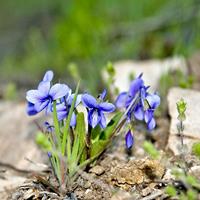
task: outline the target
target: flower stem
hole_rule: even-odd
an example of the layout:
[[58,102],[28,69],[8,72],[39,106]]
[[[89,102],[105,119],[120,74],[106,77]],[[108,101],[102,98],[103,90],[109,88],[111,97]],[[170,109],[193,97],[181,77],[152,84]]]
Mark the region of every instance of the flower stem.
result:
[[138,103],[139,97],[138,99],[139,95],[140,94],[137,94],[134,99],[133,99],[123,115],[120,120],[115,130],[114,129],[114,134],[113,135],[121,130],[121,129],[126,121],[126,117],[129,111],[134,109],[137,103]]
[[187,164],[185,155],[186,151],[184,143],[183,139],[184,140],[183,130],[184,130],[183,122],[181,119],[179,122],[178,133],[179,137],[180,136],[181,145],[181,149],[180,156],[181,159],[184,164],[184,166],[182,167],[184,171],[185,174],[187,174],[188,168],[188,164]]
[[53,104],[53,118],[55,129],[56,138],[58,145],[58,149],[62,150],[61,149],[61,139],[60,134],[59,123],[57,115],[56,106],[56,101],[54,101]]
[[88,133],[86,135],[86,149],[87,159],[91,158],[90,157],[90,153],[91,141],[91,134],[92,128],[88,123]]
[[66,146],[66,142],[67,144],[67,153],[68,159],[70,158],[71,154],[71,140],[69,132],[70,127],[70,123],[72,115],[74,110],[75,104],[77,98],[79,87],[80,81],[77,85],[74,97],[69,113],[63,133],[62,148],[62,155],[65,156]]

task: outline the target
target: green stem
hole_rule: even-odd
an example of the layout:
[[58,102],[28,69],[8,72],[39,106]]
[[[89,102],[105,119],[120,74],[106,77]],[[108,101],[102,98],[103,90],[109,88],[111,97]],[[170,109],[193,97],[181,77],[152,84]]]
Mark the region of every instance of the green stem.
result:
[[71,154],[71,140],[69,132],[71,118],[73,113],[77,97],[79,88],[79,82],[78,85],[77,85],[74,97],[69,113],[66,123],[65,127],[64,128],[63,134],[62,147],[62,155],[65,156],[66,144],[67,142],[67,153],[68,159],[70,158]]
[[131,102],[129,106],[126,110],[125,112],[118,123],[118,124],[113,132],[113,135],[119,132],[125,123],[126,121],[126,117],[128,113],[131,109],[135,109],[134,108],[138,102],[139,100],[139,94],[136,95],[136,96]]
[[61,149],[61,141],[60,132],[59,123],[57,115],[56,106],[56,101],[54,101],[53,104],[53,118],[55,130],[56,138],[58,146],[58,149]]
[[91,158],[90,157],[91,142],[91,134],[92,128],[88,123],[88,133],[86,135],[86,149],[87,159]]

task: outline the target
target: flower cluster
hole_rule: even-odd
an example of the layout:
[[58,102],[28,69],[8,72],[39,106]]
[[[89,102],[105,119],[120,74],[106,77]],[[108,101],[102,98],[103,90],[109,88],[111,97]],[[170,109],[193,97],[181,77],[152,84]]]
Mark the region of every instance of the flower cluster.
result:
[[[154,113],[157,107],[159,106],[160,102],[160,98],[157,93],[151,94],[147,91],[149,87],[146,87],[142,78],[142,74],[140,74],[136,79],[131,82],[130,87],[128,92],[121,92],[117,98],[115,103],[118,108],[123,108],[127,109],[127,113],[126,118],[127,116],[127,121],[129,122],[135,119],[140,120],[140,121],[144,120],[147,125],[148,130],[150,131],[154,129],[156,125],[155,119],[154,117]],[[126,141],[127,147],[128,147],[132,146],[130,141],[133,141],[132,135],[130,134],[130,130],[129,130],[126,137]]]
[[[51,86],[51,82],[54,76],[52,71],[47,71],[44,76],[42,81],[39,84],[37,89],[28,91],[26,96],[27,102],[28,100],[27,111],[28,115],[34,115],[42,111],[42,110],[46,110],[46,114],[47,114],[53,111],[53,101],[56,101],[56,108],[58,120],[61,121],[67,118],[70,109],[74,98],[74,94],[72,94],[72,90],[65,84],[58,83]],[[88,124],[93,128],[98,125],[102,128],[106,128],[106,119],[104,115],[105,112],[109,113],[115,111],[115,106],[110,103],[104,102],[106,95],[106,90],[104,90],[97,100],[91,95],[86,93],[82,95],[81,94],[77,95],[75,104],[75,108],[82,102],[85,107],[87,108],[88,112]],[[70,126],[75,128],[76,122],[76,116],[74,111],[71,118]]]
[[[40,144],[47,153],[55,176],[61,188],[68,179],[66,177],[72,178],[78,171],[100,156],[105,150],[115,134],[122,128],[125,123],[128,123],[128,127],[131,127],[131,121],[135,119],[145,121],[149,130],[152,130],[156,124],[154,117],[154,112],[160,103],[160,97],[156,94],[150,94],[142,79],[142,75],[132,81],[128,92],[122,92],[118,97],[116,101],[116,106],[120,108],[125,108],[125,113],[118,110],[107,125],[105,114],[114,112],[116,108],[114,104],[110,103],[105,100],[107,93],[106,89],[96,98],[88,93],[78,94],[79,84],[77,86],[75,93],[65,84],[58,83],[54,84],[52,82],[54,75],[52,71],[47,71],[36,89],[28,91],[26,95],[27,102],[27,114],[32,116],[44,110],[47,115],[53,113],[53,125],[47,122],[44,123],[45,127],[43,133],[39,132],[36,138],[37,143]],[[133,146],[134,140],[131,130],[133,128],[129,128],[125,138],[127,148],[129,149]],[[85,125],[85,117],[83,112],[79,112],[77,106],[82,103],[87,111],[87,122]],[[88,129],[86,131],[86,125],[88,125]],[[66,168],[66,172],[62,170]],[[126,120],[123,119],[125,115]]]

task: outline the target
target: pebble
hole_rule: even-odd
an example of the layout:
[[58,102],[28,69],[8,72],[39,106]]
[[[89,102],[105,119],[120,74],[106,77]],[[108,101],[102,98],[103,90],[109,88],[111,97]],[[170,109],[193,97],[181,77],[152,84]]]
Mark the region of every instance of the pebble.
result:
[[103,174],[105,172],[105,168],[99,165],[97,165],[95,166],[88,171],[92,173],[93,173],[99,176]]

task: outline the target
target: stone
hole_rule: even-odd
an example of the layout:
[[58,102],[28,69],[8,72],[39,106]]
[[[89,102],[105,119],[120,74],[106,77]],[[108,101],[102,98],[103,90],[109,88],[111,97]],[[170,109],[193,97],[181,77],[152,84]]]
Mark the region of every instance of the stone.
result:
[[[174,58],[170,58],[163,60],[156,60],[138,61],[128,60],[124,61],[120,61],[113,64],[116,73],[114,79],[115,79],[114,88],[118,87],[119,91],[119,92],[126,91],[128,90],[130,82],[130,74],[135,74],[133,75],[137,76],[142,73],[143,73],[143,78],[145,82],[146,85],[150,85],[151,86],[150,91],[154,91],[158,88],[159,84],[159,80],[161,76],[169,71],[173,71],[178,70],[182,71],[185,75],[187,72],[187,65],[185,59],[182,57],[172,57]],[[103,71],[102,76],[103,80],[106,82],[108,79],[108,75],[106,71]],[[113,88],[111,88],[111,91],[114,91]]]
[[26,179],[26,178],[20,176],[8,175],[7,175],[5,179],[0,179],[0,192],[2,192],[6,190],[10,190],[20,185],[21,184],[23,184]]
[[197,180],[200,180],[200,165],[198,166],[194,166],[190,168],[189,173],[191,175],[195,177],[196,177]]
[[97,175],[101,175],[105,172],[105,168],[99,165],[97,165],[93,167],[88,171],[92,173],[93,173]]
[[130,193],[125,191],[119,190],[117,193],[112,196],[111,200],[130,200],[134,198]]
[[[14,175],[14,174],[7,173],[2,177],[0,177],[0,199],[9,199],[10,193],[12,193],[15,188],[21,185],[25,182],[26,178],[24,177]],[[4,177],[6,178],[3,178]]]
[[160,179],[163,177],[165,170],[164,166],[157,160],[154,160],[146,158],[145,159],[137,160],[131,160],[127,163],[121,164],[121,163],[111,169],[111,175],[110,180],[112,184],[116,185],[125,190],[128,190],[135,185],[137,185],[143,183],[148,183],[152,182],[152,180],[156,179]]
[[[38,170],[38,166],[30,162],[31,160],[35,163],[44,163],[44,155],[40,149],[35,143],[35,133],[37,132],[38,128],[34,122],[36,120],[40,120],[39,124],[42,124],[40,115],[35,116],[31,117],[26,115],[26,103],[0,102],[0,145],[1,149],[0,154],[0,163],[4,163],[11,165],[20,169],[30,170],[34,170],[35,166]],[[29,159],[30,161],[26,160]]]
[[178,133],[177,129],[178,119],[177,120],[178,112],[176,106],[176,102],[183,98],[184,100],[187,104],[186,115],[186,119],[183,123],[184,127],[184,131],[183,132],[184,138],[183,143],[187,146],[188,152],[191,152],[191,148],[194,143],[199,141],[200,139],[200,120],[199,116],[200,110],[200,92],[198,91],[186,89],[176,88],[171,88],[168,94],[167,101],[168,99],[168,104],[169,114],[171,118],[170,128],[168,142],[167,147],[176,155],[178,155],[182,152],[179,150],[181,143],[180,138],[177,133]]

